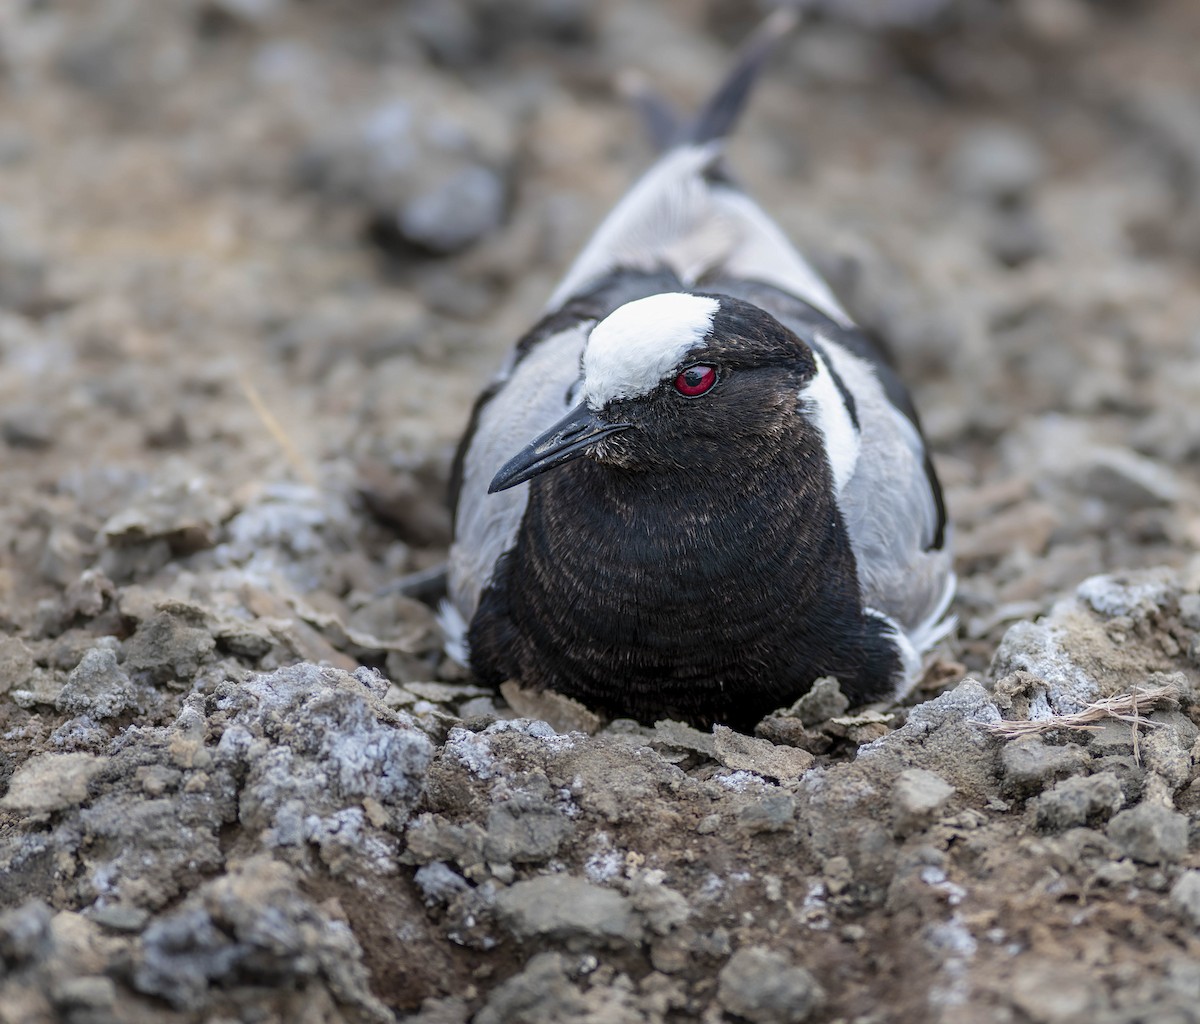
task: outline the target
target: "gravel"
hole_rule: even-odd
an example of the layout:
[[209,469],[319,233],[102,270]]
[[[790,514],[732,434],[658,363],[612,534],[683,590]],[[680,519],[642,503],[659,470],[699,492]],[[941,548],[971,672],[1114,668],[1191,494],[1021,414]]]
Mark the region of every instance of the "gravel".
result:
[[[455,443],[474,401],[596,220],[650,158],[632,116],[610,87],[618,69],[643,67],[675,102],[693,103],[758,15],[725,2],[694,7],[550,0],[340,5],[257,0],[150,6],[98,0],[88,5],[20,5],[4,22],[0,221],[0,441],[0,1014],[6,1021],[409,1020],[422,1024],[699,1021],[1170,1022],[1195,1020],[1200,729],[1200,489],[1197,485],[1200,193],[1195,126],[1197,14],[1187,5],[987,5],[829,0],[768,72],[729,161],[895,355],[923,415],[955,528],[959,631],[936,650],[918,690],[901,704],[852,708],[833,679],[744,734],[674,722],[611,721],[556,695],[480,688],[444,657],[433,603],[451,526],[443,500]],[[1175,698],[1083,733],[1053,720],[1108,697],[1169,685]],[[1000,721],[1038,721],[1040,736],[1002,739]]]
[[966,195],[996,202],[1013,202],[1026,196],[1043,177],[1045,161],[1036,142],[1029,134],[1011,126],[1001,125],[975,127],[959,142],[950,159],[950,173],[955,186]]

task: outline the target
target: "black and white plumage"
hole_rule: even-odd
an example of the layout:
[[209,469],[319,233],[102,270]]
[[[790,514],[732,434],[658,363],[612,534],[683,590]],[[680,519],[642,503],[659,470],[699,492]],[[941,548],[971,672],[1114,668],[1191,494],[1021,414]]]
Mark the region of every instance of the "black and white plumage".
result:
[[817,677],[834,674],[857,703],[902,694],[916,681],[921,653],[946,633],[953,586],[941,493],[909,398],[884,355],[852,322],[829,288],[760,208],[723,173],[722,144],[782,23],[770,19],[708,105],[601,225],[551,298],[545,316],[518,344],[504,372],[479,398],[455,464],[455,533],[449,569],[451,647],[485,682],[517,677],[527,686],[552,688],[616,715],[747,725],[805,692]]

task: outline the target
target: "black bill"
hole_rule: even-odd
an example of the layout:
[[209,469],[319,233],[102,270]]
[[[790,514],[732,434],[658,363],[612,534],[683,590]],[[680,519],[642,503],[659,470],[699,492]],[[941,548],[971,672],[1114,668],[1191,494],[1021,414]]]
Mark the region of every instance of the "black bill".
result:
[[578,406],[557,423],[532,441],[497,472],[489,487],[489,494],[510,488],[545,471],[579,457],[596,441],[628,428],[630,424],[605,422],[585,404]]

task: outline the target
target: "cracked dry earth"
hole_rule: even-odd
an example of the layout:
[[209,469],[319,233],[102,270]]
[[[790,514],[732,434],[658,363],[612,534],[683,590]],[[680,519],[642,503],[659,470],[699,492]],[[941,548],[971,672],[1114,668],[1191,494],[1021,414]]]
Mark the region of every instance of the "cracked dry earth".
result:
[[[445,558],[448,463],[472,401],[588,231],[651,155],[610,83],[622,67],[644,67],[680,103],[702,96],[760,13],[733,2],[198,0],[14,0],[0,10],[0,1022],[410,1021],[428,1024],[911,1022],[1178,1024],[1200,1020],[1200,654],[1200,376],[1200,11],[1190,2],[826,3],[774,62],[732,151],[736,166],[866,324],[890,342],[923,411],[957,529],[960,624],[905,707],[849,708],[832,680],[746,734],[610,721],[519,689],[483,690],[444,660],[428,594],[392,586]],[[1073,714],[1096,700],[1152,690],[1136,717],[1007,738],[996,725]]]

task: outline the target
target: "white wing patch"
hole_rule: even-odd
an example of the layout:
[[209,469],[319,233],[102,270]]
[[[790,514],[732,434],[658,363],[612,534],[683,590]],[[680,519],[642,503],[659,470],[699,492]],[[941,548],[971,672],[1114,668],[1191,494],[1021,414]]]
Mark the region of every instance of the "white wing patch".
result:
[[893,678],[893,699],[900,700],[908,694],[920,679],[923,663],[920,651],[916,648],[902,626],[887,614],[871,607],[863,607],[864,614],[881,621],[884,625],[884,631],[894,643],[901,662],[900,668]]
[[468,635],[469,625],[458,608],[448,598],[439,602],[437,618],[444,637],[444,651],[454,662],[463,667],[469,667],[469,650]]
[[954,590],[950,548],[930,549],[937,525],[937,506],[924,468],[925,448],[917,429],[887,398],[871,366],[829,338],[821,336],[824,354],[854,398],[861,434],[854,471],[837,496],[856,561],[863,604],[894,621],[915,651],[925,650],[953,628],[953,622],[944,616]]
[[896,645],[901,661],[901,668],[894,680],[894,700],[901,700],[908,694],[920,679],[924,666],[923,654],[955,630],[957,626],[957,617],[946,613],[955,593],[956,577],[951,571],[945,575],[941,594],[936,605],[923,622],[914,628],[906,628],[889,615],[875,608],[865,606],[864,613],[882,621],[888,634]]
[[824,437],[827,456],[831,467],[836,492],[839,496],[853,475],[856,468],[861,447],[861,439],[831,372],[821,355],[814,350],[813,354],[817,367],[817,372],[799,395]]
[[639,397],[652,391],[709,332],[719,307],[717,299],[681,293],[663,293],[636,300],[620,307],[595,326],[585,348],[583,359],[583,396],[589,407],[597,411],[611,401]]
[[929,650],[952,633],[958,626],[957,616],[947,613],[955,594],[957,581],[956,575],[951,571],[946,571],[943,588],[938,602],[924,620],[908,631],[910,639],[917,651],[924,652]]

